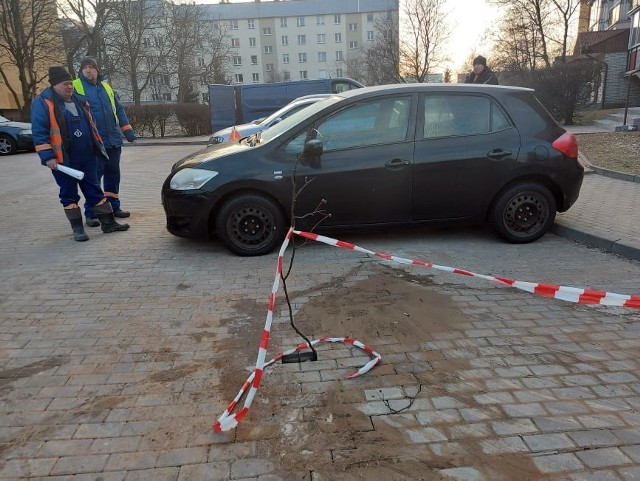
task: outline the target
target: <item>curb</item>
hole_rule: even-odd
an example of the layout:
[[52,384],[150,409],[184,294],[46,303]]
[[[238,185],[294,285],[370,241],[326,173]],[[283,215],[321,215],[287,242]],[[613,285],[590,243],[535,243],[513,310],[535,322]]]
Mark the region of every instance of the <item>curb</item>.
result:
[[608,239],[603,236],[584,232],[557,222],[551,227],[551,232],[556,235],[581,243],[588,246],[597,248],[606,252],[618,255],[622,257],[640,261],[640,248],[630,245],[626,239],[622,238],[615,240]]
[[614,178],[620,180],[633,182],[640,183],[640,175],[631,174],[605,169],[594,165],[590,165],[590,169],[595,173],[607,177]]

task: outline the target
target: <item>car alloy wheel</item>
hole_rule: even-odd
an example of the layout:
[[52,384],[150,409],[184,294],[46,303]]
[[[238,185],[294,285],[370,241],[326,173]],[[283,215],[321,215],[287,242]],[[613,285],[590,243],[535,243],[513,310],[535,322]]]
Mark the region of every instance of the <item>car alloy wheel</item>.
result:
[[262,255],[272,251],[283,240],[285,227],[285,220],[281,210],[271,199],[259,194],[242,194],[229,198],[219,210],[216,222],[216,228],[218,236],[228,249],[239,255],[246,256],[253,256]]
[[556,202],[549,189],[542,185],[534,183],[523,183],[511,187],[499,195],[494,203],[490,216],[490,221],[498,233],[506,240],[513,243],[527,243],[536,240],[544,235],[551,227],[555,219],[556,209]]
[[10,137],[6,135],[0,135],[0,155],[9,155],[13,154],[17,151],[17,147],[15,141]]

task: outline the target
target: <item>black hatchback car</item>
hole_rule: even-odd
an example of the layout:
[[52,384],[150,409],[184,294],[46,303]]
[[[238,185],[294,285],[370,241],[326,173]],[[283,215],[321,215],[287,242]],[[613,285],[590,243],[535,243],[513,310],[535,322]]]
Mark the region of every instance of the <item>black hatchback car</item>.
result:
[[576,140],[553,120],[529,89],[503,86],[430,84],[406,84],[365,88],[341,93],[318,102],[260,133],[240,140],[209,147],[177,162],[162,187],[162,199],[169,231],[176,236],[208,238],[216,234],[227,248],[238,255],[259,255],[271,252],[281,241],[293,217],[297,228],[323,230],[344,227],[462,222],[473,223],[489,222],[501,237],[512,243],[527,243],[542,237],[552,226],[557,211],[565,211],[577,200],[583,177]]

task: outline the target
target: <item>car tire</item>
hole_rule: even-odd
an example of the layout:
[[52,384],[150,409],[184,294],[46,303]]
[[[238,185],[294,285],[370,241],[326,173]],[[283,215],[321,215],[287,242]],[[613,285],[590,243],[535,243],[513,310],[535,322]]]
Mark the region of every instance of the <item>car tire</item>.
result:
[[232,197],[225,201],[219,210],[216,219],[216,229],[218,237],[225,246],[232,252],[241,256],[257,256],[266,254],[274,250],[284,239],[285,231],[285,217],[280,208],[274,201],[261,194],[241,194]]
[[14,139],[9,136],[4,134],[0,134],[0,155],[11,155],[17,153],[17,145]]
[[556,212],[556,200],[548,188],[538,183],[521,183],[509,187],[497,196],[489,213],[489,221],[500,236],[510,243],[527,243],[535,241],[548,232],[554,223]]

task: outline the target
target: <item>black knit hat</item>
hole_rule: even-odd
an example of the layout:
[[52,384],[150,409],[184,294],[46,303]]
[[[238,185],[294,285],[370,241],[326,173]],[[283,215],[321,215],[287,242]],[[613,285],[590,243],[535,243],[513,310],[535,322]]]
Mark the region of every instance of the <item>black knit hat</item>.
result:
[[487,62],[486,58],[480,55],[473,60],[473,65],[477,65],[480,64],[486,67]]
[[80,71],[82,71],[83,70],[85,66],[89,65],[93,66],[96,70],[99,70],[98,65],[98,64],[95,58],[89,56],[85,56],[81,61],[80,66]]
[[49,81],[52,86],[67,80],[72,80],[72,78],[68,71],[62,66],[54,66],[49,68],[48,73],[49,77]]

